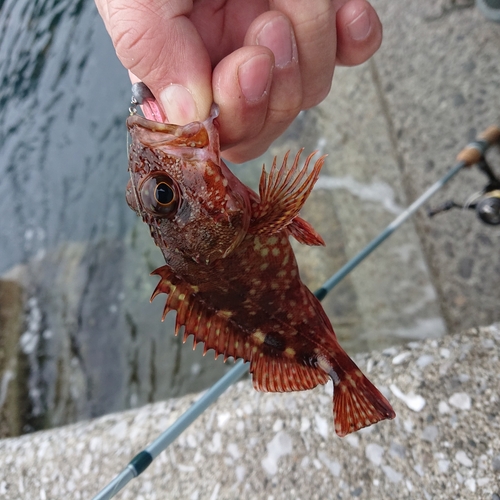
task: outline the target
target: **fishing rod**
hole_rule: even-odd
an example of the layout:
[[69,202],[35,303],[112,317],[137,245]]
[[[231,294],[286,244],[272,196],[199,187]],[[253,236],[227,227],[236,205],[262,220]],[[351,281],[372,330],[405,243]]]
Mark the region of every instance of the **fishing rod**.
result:
[[500,225],[500,177],[496,175],[489,163],[484,156],[477,162],[478,169],[487,177],[488,181],[481,191],[472,195],[465,203],[458,203],[453,200],[449,200],[437,207],[428,211],[429,217],[433,217],[438,214],[456,208],[474,210],[477,216],[484,224],[491,225]]
[[[239,360],[234,367],[209,389],[173,424],[145,448],[137,454],[121,472],[103,489],[92,500],[108,500],[112,498],[120,491],[133,479],[140,475],[153,461],[164,450],[233,384],[249,371],[249,363]],[[321,301],[345,277],[367,257],[413,214],[463,168],[472,166],[482,161],[487,150],[496,143],[500,143],[500,128],[491,125],[474,141],[468,144],[457,156],[457,163],[440,179],[429,188],[395,219],[376,237],[323,284],[314,294]]]

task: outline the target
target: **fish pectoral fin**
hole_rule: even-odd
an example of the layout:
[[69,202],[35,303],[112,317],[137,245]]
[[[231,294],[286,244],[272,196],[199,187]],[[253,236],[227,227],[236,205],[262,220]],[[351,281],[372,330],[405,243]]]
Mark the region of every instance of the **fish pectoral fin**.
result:
[[255,234],[266,233],[273,233],[284,228],[294,221],[309,195],[318,177],[325,160],[326,154],[317,160],[310,172],[309,165],[316,152],[309,155],[306,159],[303,166],[299,167],[300,156],[303,150],[302,148],[297,154],[291,167],[287,163],[289,152],[286,153],[281,167],[277,168],[277,159],[274,158],[271,170],[267,173],[264,166],[262,172],[259,185],[260,202],[256,203],[252,215],[254,221],[250,231]]
[[297,215],[287,227],[287,229],[292,236],[300,243],[312,246],[325,246],[325,243],[323,239],[309,223],[303,219]]
[[327,374],[320,369],[300,364],[290,359],[271,356],[263,353],[259,353],[251,360],[250,371],[254,388],[259,391],[268,392],[285,392],[306,390],[311,389],[321,384],[325,384],[329,378]]

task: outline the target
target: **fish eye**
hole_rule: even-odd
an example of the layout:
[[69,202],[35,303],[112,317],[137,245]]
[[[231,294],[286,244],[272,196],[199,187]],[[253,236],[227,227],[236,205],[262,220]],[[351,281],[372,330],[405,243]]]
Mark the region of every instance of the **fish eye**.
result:
[[155,190],[155,198],[159,205],[164,206],[168,206],[172,204],[175,200],[175,194],[173,188],[168,184],[164,180],[163,182],[158,183]]
[[174,180],[164,173],[152,173],[142,181],[138,189],[144,209],[155,216],[166,217],[172,217],[177,211],[179,204],[179,194],[177,186]]

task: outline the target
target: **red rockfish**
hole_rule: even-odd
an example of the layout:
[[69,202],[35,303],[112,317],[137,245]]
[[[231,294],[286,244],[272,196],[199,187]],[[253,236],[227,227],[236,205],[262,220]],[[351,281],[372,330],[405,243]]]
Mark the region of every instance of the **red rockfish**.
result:
[[221,159],[216,119],[217,106],[207,120],[180,126],[159,122],[164,117],[152,95],[143,100],[143,110],[148,119],[133,113],[126,121],[132,140],[129,151],[129,168],[131,179],[127,187],[126,199],[131,208],[149,225],[152,237],[164,256],[166,265],[152,272],[161,278],[151,298],[161,293],[168,293],[163,318],[171,310],[177,311],[175,332],[184,326],[184,341],[190,335],[194,335],[194,345],[204,342],[204,352],[213,348],[216,357],[220,354],[248,360],[255,390],[276,392],[306,390],[333,379],[333,408],[336,433],[342,436],[384,419],[393,419],[395,414],[389,402],[363,374],[339,344],[330,322],[318,300],[301,281],[289,237],[308,245],[324,245],[323,240],[310,225],[298,215],[320,173],[325,157],[318,158],[309,170],[314,153],[300,166],[300,151],[290,165],[286,154],[281,167],[274,161],[269,173],[263,168],[258,195],[236,178]]

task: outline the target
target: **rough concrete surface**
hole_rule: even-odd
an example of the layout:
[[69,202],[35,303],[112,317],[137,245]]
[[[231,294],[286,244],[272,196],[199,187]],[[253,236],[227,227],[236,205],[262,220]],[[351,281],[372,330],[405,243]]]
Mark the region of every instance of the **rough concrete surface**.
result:
[[[444,174],[465,142],[473,139],[490,124],[500,125],[500,24],[487,21],[470,0],[406,1],[375,0],[373,4],[380,14],[384,28],[384,43],[372,62],[394,147],[394,154],[399,164],[407,196],[410,202],[435,180]],[[414,219],[438,296],[444,318],[450,331],[481,324],[488,324],[499,320],[500,286],[500,232],[497,227],[480,224],[472,211],[455,210],[430,219],[422,209]],[[434,197],[430,205],[435,206],[449,199],[464,203],[485,186],[486,178],[475,169],[462,172]],[[500,156],[497,148],[488,155],[496,171],[500,172]]]
[[[233,386],[211,407],[140,476],[129,484],[116,498],[137,500],[156,499],[349,499],[479,499],[498,500],[500,493],[500,376],[497,369],[500,350],[500,323],[437,340],[433,339],[356,357],[358,364],[390,399],[397,413],[396,420],[383,422],[342,439],[333,434],[331,385],[306,392],[282,394],[265,394],[254,391],[248,379]],[[197,397],[186,396],[86,422],[0,441],[0,497],[7,499],[89,499],[122,470],[131,458],[178,418]]]

